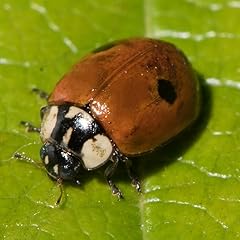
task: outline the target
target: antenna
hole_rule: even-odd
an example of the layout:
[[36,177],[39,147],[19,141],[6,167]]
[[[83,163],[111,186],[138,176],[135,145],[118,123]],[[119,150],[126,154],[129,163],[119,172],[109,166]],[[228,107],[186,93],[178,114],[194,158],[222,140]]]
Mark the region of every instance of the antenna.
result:
[[42,163],[40,163],[33,159],[29,157],[24,153],[26,152],[20,152],[22,153],[18,152],[15,152],[13,156],[15,158],[19,160],[22,160],[28,163],[34,164],[36,167],[43,169],[43,167]]

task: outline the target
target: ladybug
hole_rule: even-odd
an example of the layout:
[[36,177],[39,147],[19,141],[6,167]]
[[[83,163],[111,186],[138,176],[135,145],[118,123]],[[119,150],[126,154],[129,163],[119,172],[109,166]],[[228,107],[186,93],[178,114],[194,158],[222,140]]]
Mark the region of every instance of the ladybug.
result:
[[58,181],[68,181],[80,184],[82,170],[92,171],[106,165],[105,176],[113,194],[121,198],[123,194],[112,181],[112,177],[117,167],[119,162],[125,162],[129,177],[136,189],[140,192],[140,183],[133,173],[129,158],[153,151],[157,147],[162,145],[170,140],[191,124],[197,118],[199,111],[199,83],[194,71],[184,54],[172,44],[168,42],[146,38],[138,38],[119,41],[99,48],[82,59],[57,83],[53,91],[47,98],[48,104],[40,110],[42,121],[40,129],[32,127],[31,129],[39,131],[43,145],[40,151],[41,158],[49,176]]

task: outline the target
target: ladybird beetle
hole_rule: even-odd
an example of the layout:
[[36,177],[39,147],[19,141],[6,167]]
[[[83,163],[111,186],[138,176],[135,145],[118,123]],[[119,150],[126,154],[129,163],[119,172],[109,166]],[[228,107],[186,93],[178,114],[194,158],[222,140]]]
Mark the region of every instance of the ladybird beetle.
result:
[[56,180],[80,183],[81,173],[84,169],[90,171],[106,165],[105,176],[113,194],[122,197],[121,191],[116,187],[111,178],[120,160],[126,164],[128,174],[134,186],[140,192],[140,183],[132,172],[129,158],[149,152],[173,138],[193,122],[197,118],[199,110],[199,87],[198,80],[193,69],[184,54],[173,45],[168,42],[146,38],[139,38],[119,41],[100,48],[91,53],[78,62],[57,84],[53,91],[47,99],[48,105],[41,109],[42,124],[40,129],[32,128],[40,132],[40,136],[43,143],[40,153],[41,158],[49,176]]

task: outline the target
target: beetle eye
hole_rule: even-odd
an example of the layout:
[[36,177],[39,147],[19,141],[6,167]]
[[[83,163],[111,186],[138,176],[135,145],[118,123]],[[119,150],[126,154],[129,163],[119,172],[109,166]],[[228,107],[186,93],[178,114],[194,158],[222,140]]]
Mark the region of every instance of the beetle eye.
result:
[[49,108],[49,106],[45,106],[40,109],[40,114],[41,120],[42,120],[45,114]]

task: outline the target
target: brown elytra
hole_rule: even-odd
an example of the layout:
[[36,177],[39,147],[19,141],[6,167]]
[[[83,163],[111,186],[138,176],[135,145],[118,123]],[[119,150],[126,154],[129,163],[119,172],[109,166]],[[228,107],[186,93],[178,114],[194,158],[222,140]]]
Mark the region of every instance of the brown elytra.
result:
[[124,155],[129,156],[138,155],[152,150],[175,136],[195,120],[199,111],[199,86],[197,78],[193,69],[183,53],[172,44],[162,41],[145,38],[139,38],[120,41],[101,48],[90,54],[78,62],[58,83],[48,100],[50,105],[60,105],[66,103],[70,103],[80,107],[88,105],[92,115],[102,127],[107,135],[110,137]]

